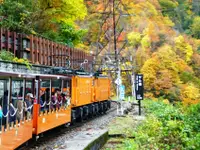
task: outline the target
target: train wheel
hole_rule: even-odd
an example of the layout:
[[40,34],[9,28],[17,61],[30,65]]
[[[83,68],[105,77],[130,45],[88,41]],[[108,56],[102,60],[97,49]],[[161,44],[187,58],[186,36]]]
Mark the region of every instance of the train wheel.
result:
[[96,114],[96,110],[95,112],[96,109],[94,104],[92,104],[92,116],[93,118]]
[[107,104],[109,110],[111,107],[111,103],[108,99]]
[[104,111],[103,109],[105,115],[108,109],[107,102],[102,103],[104,104]]
[[83,109],[83,119],[86,120],[88,119],[89,114],[89,110],[88,106],[84,106]]
[[97,116],[99,113],[99,108],[98,104],[95,104],[95,105],[96,112],[95,110]]
[[83,122],[83,108],[81,106],[79,109],[79,114],[77,120],[79,122]]
[[75,123],[76,119],[76,110],[72,110],[71,119],[71,124],[73,125]]
[[100,106],[101,110],[100,108],[100,114],[104,114],[104,103],[102,101],[100,104],[101,108]]

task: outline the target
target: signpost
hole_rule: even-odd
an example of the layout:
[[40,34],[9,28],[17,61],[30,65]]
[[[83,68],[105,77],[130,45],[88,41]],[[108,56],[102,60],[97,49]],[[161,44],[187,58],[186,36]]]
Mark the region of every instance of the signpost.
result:
[[141,115],[141,100],[143,100],[144,94],[143,95],[144,91],[143,79],[143,75],[141,74],[137,74],[135,80],[135,88],[136,96],[136,100],[138,100],[139,111],[139,115]]

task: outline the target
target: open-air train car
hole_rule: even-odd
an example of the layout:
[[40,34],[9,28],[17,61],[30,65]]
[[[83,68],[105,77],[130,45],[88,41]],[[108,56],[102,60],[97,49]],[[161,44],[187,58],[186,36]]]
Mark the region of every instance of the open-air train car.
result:
[[[38,135],[48,130],[67,123],[71,122],[71,114],[70,97],[71,93],[70,89],[71,77],[69,76],[45,75],[38,74],[32,75],[21,74],[17,73],[5,72],[0,72],[0,104],[3,115],[0,119],[0,127],[1,131],[0,138],[0,149],[5,150],[13,150],[27,141],[32,138],[32,135]],[[65,96],[65,101],[52,101],[51,96],[54,88],[58,88],[62,90],[63,93],[68,92]],[[31,105],[27,106],[25,101],[26,95],[31,93],[36,97],[31,101]],[[49,93],[48,99],[43,99],[41,104],[42,92],[48,88],[49,89]],[[46,87],[42,87],[42,86],[46,84]]]
[[43,74],[28,74],[0,71],[0,104],[3,115],[0,119],[0,150],[11,150],[15,149],[32,138],[33,135],[39,135],[44,132],[64,124],[71,123],[75,121],[81,121],[91,116],[104,113],[110,108],[110,103],[109,99],[110,95],[110,81],[108,77],[99,76],[95,76],[88,74],[69,73],[61,75]]
[[[18,106],[21,104],[16,102],[18,101],[22,101],[22,100],[24,96],[22,92],[18,87],[24,87],[26,86],[32,89],[32,78],[27,78],[27,82],[25,82],[25,78],[24,78],[20,75],[15,73],[1,72],[0,73],[0,102],[1,108],[0,108],[3,114],[1,118],[0,119],[1,120],[0,125],[1,134],[0,135],[0,149],[3,150],[12,150],[16,148],[25,142],[32,138],[32,119],[30,118],[25,118],[23,117],[24,111],[21,111],[19,107],[17,110],[17,104]],[[21,90],[25,91],[25,89],[21,89]]]

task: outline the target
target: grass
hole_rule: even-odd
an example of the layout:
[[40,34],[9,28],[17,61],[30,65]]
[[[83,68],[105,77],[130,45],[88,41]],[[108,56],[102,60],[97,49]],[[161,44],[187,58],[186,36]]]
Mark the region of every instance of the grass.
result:
[[[118,117],[113,120],[113,122],[112,120],[108,126],[109,134],[110,137],[108,141],[102,149],[103,150],[123,150],[124,145],[124,141],[125,141],[130,138],[133,138],[133,135],[136,128],[139,122],[140,121],[136,118],[138,117],[133,117],[133,115],[128,115],[124,117]],[[119,136],[120,135],[122,136]]]

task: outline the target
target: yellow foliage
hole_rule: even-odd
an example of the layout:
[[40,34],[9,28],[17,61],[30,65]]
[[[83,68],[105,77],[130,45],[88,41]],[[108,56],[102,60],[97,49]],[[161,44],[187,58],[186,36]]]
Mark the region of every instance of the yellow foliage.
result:
[[169,93],[169,90],[175,85],[177,85],[181,83],[179,75],[179,73],[187,70],[192,72],[192,70],[183,60],[179,58],[173,50],[171,46],[166,45],[158,49],[158,51],[152,54],[152,57],[145,62],[141,70],[141,73],[145,74],[144,75],[145,88],[148,90],[152,90],[153,89],[157,91],[155,94],[158,95],[160,94],[160,90],[161,90],[166,93],[165,94]]
[[187,64],[183,59],[177,58],[178,59],[174,62],[177,64],[179,71],[180,72],[188,72],[193,73],[193,71],[191,67],[187,65]]
[[170,103],[168,99],[164,99],[163,101],[165,104],[169,104]]
[[146,35],[142,38],[141,43],[141,44],[143,48],[147,48],[150,47],[151,43],[150,39],[148,35]]
[[155,82],[156,78],[156,76],[157,70],[159,66],[159,62],[157,58],[155,57],[153,58],[151,58],[146,61],[141,70],[141,72],[144,76],[144,80],[146,89],[149,90],[152,88],[152,84]]
[[143,12],[145,12],[145,15],[149,17],[156,16],[158,15],[158,13],[154,6],[149,2],[147,0],[146,2],[142,2],[138,4],[139,6],[137,7],[143,8],[142,11]]
[[175,40],[175,45],[176,51],[180,57],[183,57],[186,62],[189,62],[190,61],[193,54],[193,50],[191,45],[185,41],[184,37],[180,35],[181,36],[176,37]]
[[129,42],[131,45],[135,46],[140,43],[141,39],[141,34],[137,32],[132,32],[128,34],[128,38]]
[[195,84],[190,84],[192,83],[188,84],[184,86],[183,87],[181,91],[181,98],[183,101],[183,103],[193,103],[191,104],[199,102],[200,94],[200,92],[198,88],[193,85]]
[[170,19],[168,16],[167,17],[163,17],[163,22],[166,26],[173,27],[174,25],[174,24]]
[[150,57],[148,49],[144,49],[140,48],[136,51],[136,61],[138,66],[142,67],[144,65],[145,61],[149,59]]

